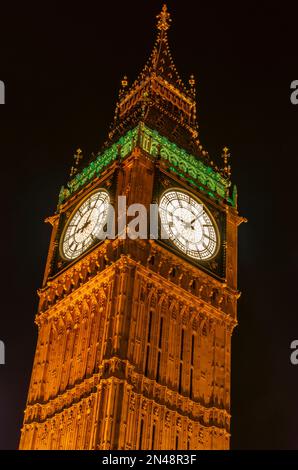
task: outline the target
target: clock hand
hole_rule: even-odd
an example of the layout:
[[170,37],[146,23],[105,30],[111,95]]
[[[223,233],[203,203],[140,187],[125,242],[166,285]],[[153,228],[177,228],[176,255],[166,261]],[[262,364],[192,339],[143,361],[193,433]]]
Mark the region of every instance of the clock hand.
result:
[[[95,208],[95,204],[92,209],[90,211],[87,219],[83,227],[84,230],[88,225],[89,225],[91,221],[89,220]],[[98,209],[103,205],[103,204],[102,200],[101,203]],[[104,210],[99,214],[100,216],[104,211]],[[97,200],[98,202],[98,199]]]
[[89,220],[91,215],[94,210],[94,205],[89,213],[87,220],[88,223],[88,219]]
[[92,221],[88,221],[88,219],[79,230],[81,233],[84,231],[91,222]]
[[[89,214],[85,223],[83,227],[84,227],[84,229],[87,227],[90,222],[89,221],[90,218],[92,213],[93,213],[96,203],[95,202],[95,206],[94,204],[93,208],[90,208]],[[96,202],[99,200],[97,198]]]
[[174,215],[174,217],[180,221],[181,223],[185,224],[184,220],[182,219],[178,216]]
[[88,225],[90,217],[94,209],[94,206],[90,211],[87,219],[84,225],[85,225],[85,227]]
[[[79,230],[81,233],[88,227],[89,224],[90,226],[91,221],[90,219],[89,221],[92,211],[93,213],[94,207],[90,212],[86,221],[83,225]],[[99,213],[98,217],[102,215],[105,211],[103,208],[102,212]]]
[[196,218],[194,219],[190,222],[190,228],[193,230],[195,230],[195,226],[194,228],[193,224],[196,220]]

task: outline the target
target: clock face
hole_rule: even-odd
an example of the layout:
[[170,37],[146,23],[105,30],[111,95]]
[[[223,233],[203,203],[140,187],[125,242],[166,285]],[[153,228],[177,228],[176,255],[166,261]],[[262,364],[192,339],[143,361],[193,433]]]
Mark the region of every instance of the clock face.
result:
[[107,219],[110,200],[108,193],[104,190],[99,190],[93,193],[78,206],[69,220],[65,228],[60,247],[61,253],[64,258],[70,260],[77,258],[80,255],[95,242],[98,238],[97,236],[104,226]]
[[215,223],[201,202],[190,195],[186,192],[176,189],[172,189],[167,191],[162,195],[159,206],[159,212],[163,228],[169,238],[183,253],[192,258],[200,260],[207,260],[214,257],[217,253],[219,245],[219,235]]

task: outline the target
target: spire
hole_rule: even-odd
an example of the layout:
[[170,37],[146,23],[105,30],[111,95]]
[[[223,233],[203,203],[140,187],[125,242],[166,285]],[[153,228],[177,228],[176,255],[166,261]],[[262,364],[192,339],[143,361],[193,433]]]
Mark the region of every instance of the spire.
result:
[[172,21],[166,5],[163,5],[161,12],[157,16],[157,35],[153,49],[143,69],[136,80],[129,87],[126,76],[121,83],[121,88],[113,122],[109,136],[110,140],[114,140],[128,130],[137,125],[140,120],[192,153],[203,157],[202,148],[198,139],[198,127],[196,113],[195,86],[195,79],[192,74],[186,86],[180,78],[171,54],[168,41],[168,31]]
[[154,71],[158,75],[163,77],[172,84],[185,93],[189,94],[190,90],[184,85],[178,73],[171,54],[168,41],[168,35],[167,33],[170,27],[172,20],[165,4],[164,4],[160,13],[156,16],[157,20],[157,35],[153,50],[142,72],[136,82],[142,77],[149,73]]

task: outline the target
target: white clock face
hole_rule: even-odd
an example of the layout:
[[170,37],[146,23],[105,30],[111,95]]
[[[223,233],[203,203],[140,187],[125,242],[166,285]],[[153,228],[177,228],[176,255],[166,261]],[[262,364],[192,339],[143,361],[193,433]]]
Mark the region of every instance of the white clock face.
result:
[[159,210],[162,226],[171,241],[184,253],[189,257],[201,260],[207,260],[215,256],[218,250],[219,242],[219,236],[215,224],[201,202],[188,194],[188,193],[180,190],[172,189],[165,192],[162,196],[160,201]]
[[70,260],[78,257],[98,239],[97,236],[104,226],[107,220],[110,200],[108,193],[104,190],[98,190],[85,199],[75,211],[67,223],[62,240],[61,249],[63,257]]

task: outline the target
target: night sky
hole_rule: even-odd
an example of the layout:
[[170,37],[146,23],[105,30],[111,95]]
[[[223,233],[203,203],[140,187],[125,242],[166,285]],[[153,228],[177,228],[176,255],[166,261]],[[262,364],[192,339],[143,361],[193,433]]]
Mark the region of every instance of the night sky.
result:
[[[242,292],[238,312],[239,325],[234,332],[232,352],[232,444],[232,449],[298,449],[297,431],[298,413],[297,399],[298,367],[290,364],[290,342],[298,338],[297,276],[298,262],[297,238],[298,106],[290,103],[290,82],[298,79],[297,42],[298,14],[288,2],[226,2],[180,1],[168,0],[168,6],[173,20],[169,35],[170,48],[179,73],[186,82],[192,72],[196,76],[200,140],[213,159],[218,161],[224,145],[231,149],[232,178],[239,190],[239,212],[250,221],[239,228],[239,288]],[[1,209],[1,281],[0,338],[6,345],[6,364],[0,366],[0,449],[17,449],[36,342],[35,314],[37,307],[36,291],[41,284],[50,237],[50,226],[42,221],[55,211],[60,186],[66,182],[76,148],[82,147],[86,160],[102,146],[112,119],[120,81],[124,74],[134,81],[151,51],[156,37],[155,18],[163,3],[158,0],[128,0],[124,2],[69,2],[67,6],[58,2],[23,2],[1,5],[0,50],[0,79],[6,84],[6,105],[0,105]]]

